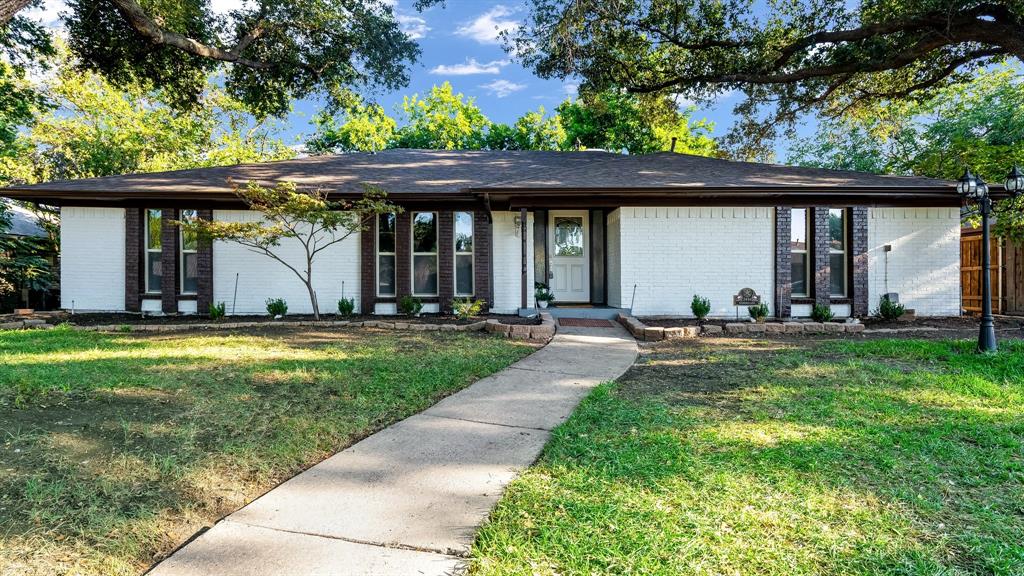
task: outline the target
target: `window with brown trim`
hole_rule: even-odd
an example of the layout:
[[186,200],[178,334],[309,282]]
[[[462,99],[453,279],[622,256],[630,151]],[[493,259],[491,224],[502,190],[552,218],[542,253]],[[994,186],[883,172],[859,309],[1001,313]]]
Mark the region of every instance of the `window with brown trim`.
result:
[[806,208],[793,208],[791,212],[791,237],[790,241],[791,259],[791,282],[792,288],[791,293],[792,297],[810,297],[810,273],[811,261],[809,240],[812,236],[809,216],[810,210]]
[[829,262],[830,296],[834,298],[845,298],[848,292],[847,271],[847,263],[848,245],[847,236],[848,218],[846,209],[834,209],[829,209],[828,218],[829,237],[828,241],[829,251]]
[[[179,228],[180,259],[179,263],[180,271],[180,294],[194,295],[198,293],[198,240],[195,231],[187,231],[183,228]],[[182,210],[179,217],[180,221],[195,221],[198,217],[198,210]]]
[[413,294],[419,296],[436,296],[438,292],[438,231],[437,212],[414,212],[412,220],[412,250]]
[[161,260],[162,242],[162,210],[156,209],[146,209],[144,215],[144,234],[143,238],[144,260],[144,274],[145,280],[144,289],[147,294],[161,294],[162,272]]
[[392,213],[379,215],[377,223],[377,243],[376,247],[377,255],[377,296],[396,296],[396,255],[395,248],[396,244],[395,237],[396,215]]
[[468,296],[474,294],[474,264],[473,255],[474,229],[473,214],[469,212],[456,212],[454,216],[455,292],[457,296]]

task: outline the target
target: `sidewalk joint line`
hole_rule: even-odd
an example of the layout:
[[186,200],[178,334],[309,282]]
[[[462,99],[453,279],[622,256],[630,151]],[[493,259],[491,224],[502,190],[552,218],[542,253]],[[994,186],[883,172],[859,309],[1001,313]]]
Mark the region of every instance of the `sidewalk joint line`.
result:
[[389,543],[378,542],[341,536],[323,534],[306,532],[256,524],[227,519],[225,521],[240,525],[286,533],[319,538],[342,541],[354,544],[378,547],[388,549],[394,549],[421,552],[460,558],[468,558],[469,553],[465,552],[450,550],[441,550],[418,546],[402,544],[397,542]]

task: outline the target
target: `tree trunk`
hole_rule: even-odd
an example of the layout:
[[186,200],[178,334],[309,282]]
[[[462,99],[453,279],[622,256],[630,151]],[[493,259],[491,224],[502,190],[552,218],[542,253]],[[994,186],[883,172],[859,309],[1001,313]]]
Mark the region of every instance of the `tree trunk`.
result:
[[307,289],[309,294],[314,316],[314,320],[319,321],[320,319],[320,313],[317,299],[316,294],[313,288],[310,280],[305,282]]
[[30,3],[31,0],[0,0],[0,26],[4,25],[18,12],[23,8]]

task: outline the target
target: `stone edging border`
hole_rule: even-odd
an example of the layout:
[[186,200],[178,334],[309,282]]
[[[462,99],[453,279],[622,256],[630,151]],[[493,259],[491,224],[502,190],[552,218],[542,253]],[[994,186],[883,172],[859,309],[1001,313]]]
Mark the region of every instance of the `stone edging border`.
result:
[[636,339],[646,341],[659,341],[668,339],[695,338],[701,335],[716,335],[724,332],[730,334],[756,334],[763,333],[788,334],[811,333],[817,334],[826,333],[861,333],[865,331],[865,326],[859,323],[817,322],[789,322],[755,323],[751,322],[727,323],[724,327],[716,325],[673,327],[651,327],[644,324],[637,318],[619,313],[617,319]]
[[[148,324],[72,326],[74,330],[104,332],[180,332],[192,330],[231,329],[286,326],[330,328],[337,327],[370,327],[388,329],[419,331],[483,331],[511,338],[527,340],[548,341],[555,335],[556,327],[551,314],[541,313],[541,325],[516,325],[504,324],[494,318],[467,324],[437,324],[374,320],[362,321],[332,321],[262,322],[229,322],[173,324]],[[0,329],[50,329],[56,326],[41,320],[26,320],[22,321],[0,324]],[[123,330],[126,325],[131,330]]]

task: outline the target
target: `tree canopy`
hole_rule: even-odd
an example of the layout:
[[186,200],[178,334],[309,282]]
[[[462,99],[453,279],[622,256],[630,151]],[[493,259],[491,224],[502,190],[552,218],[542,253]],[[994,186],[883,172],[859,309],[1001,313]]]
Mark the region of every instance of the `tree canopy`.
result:
[[[97,72],[120,88],[139,83],[148,89],[161,89],[167,102],[179,109],[190,109],[198,105],[211,73],[222,72],[225,92],[258,115],[284,116],[293,97],[323,96],[330,107],[349,103],[353,90],[396,89],[408,83],[408,67],[419,55],[418,45],[399,28],[392,1],[382,0],[253,0],[226,14],[216,14],[211,8],[212,0],[170,2],[156,0],[69,0],[61,18],[67,29],[67,42],[81,69]],[[9,88],[25,70],[54,51],[50,33],[25,15],[24,8],[40,4],[40,0],[0,0],[0,49],[8,55],[8,70],[0,70],[0,89]],[[8,95],[0,96],[0,121],[22,109],[39,94]]]
[[844,0],[782,1],[763,3],[750,0],[532,0],[526,24],[507,39],[511,50],[543,77],[582,76],[584,91],[622,87],[634,93],[676,94],[703,102],[737,89],[746,93],[746,99],[735,108],[741,119],[727,140],[739,157],[770,156],[771,140],[781,133],[792,135],[795,121],[806,111],[834,117],[853,109],[882,101],[909,100],[926,96],[929,90],[948,87],[965,80],[976,67],[1024,55],[1024,5],[1017,1],[941,0],[879,0],[851,3]]

